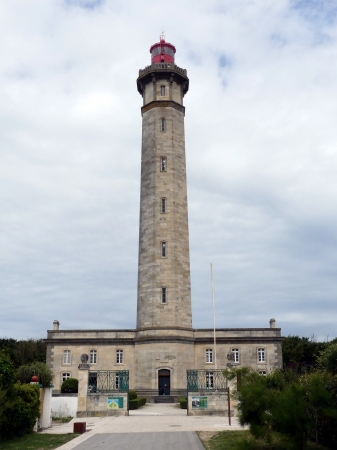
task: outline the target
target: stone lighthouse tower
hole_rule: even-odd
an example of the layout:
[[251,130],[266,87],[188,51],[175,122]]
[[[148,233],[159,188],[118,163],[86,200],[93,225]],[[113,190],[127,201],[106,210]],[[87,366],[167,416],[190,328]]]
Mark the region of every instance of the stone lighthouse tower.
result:
[[137,373],[136,388],[140,390],[152,380],[151,388],[156,392],[167,395],[172,391],[185,388],[186,369],[194,366],[193,351],[188,220],[185,151],[184,122],[185,109],[183,105],[184,96],[188,90],[189,82],[186,71],[175,64],[176,49],[161,36],[160,41],[150,47],[151,65],[140,71],[137,81],[137,88],[143,99],[142,114],[142,148],[138,280],[137,317],[137,337],[135,350]]
[[184,124],[185,109],[183,105],[183,99],[188,89],[189,81],[185,70],[175,65],[174,57],[176,50],[172,44],[168,43],[161,37],[160,42],[150,47],[151,65],[140,71],[137,81],[138,90],[143,97],[142,118],[142,151],[139,249],[137,329],[160,328],[191,329],[192,325],[191,306],[189,244],[186,177]]

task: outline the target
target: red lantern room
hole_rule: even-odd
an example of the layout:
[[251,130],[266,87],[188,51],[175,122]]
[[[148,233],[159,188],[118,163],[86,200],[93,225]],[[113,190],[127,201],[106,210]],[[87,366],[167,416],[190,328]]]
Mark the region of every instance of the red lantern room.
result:
[[176,52],[176,51],[175,47],[171,44],[165,41],[165,40],[163,33],[160,37],[160,42],[155,44],[151,46],[150,50],[151,56],[151,62],[154,63],[174,63],[174,56]]

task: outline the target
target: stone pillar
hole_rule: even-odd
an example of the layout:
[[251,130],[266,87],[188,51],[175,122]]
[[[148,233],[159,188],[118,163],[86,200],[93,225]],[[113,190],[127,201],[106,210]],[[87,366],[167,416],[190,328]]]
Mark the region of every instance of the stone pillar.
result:
[[269,322],[270,324],[270,328],[275,328],[276,326],[276,320],[273,318],[271,318]]
[[88,382],[88,369],[81,369],[79,370],[78,379],[78,406],[77,417],[84,417],[86,416],[87,408],[87,404]]

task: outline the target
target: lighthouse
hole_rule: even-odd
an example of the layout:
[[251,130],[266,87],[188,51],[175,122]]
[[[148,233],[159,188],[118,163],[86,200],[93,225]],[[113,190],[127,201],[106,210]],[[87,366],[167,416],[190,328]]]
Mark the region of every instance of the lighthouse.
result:
[[188,215],[184,123],[185,109],[183,101],[189,87],[189,81],[186,70],[177,66],[175,62],[176,48],[161,36],[160,41],[150,47],[151,64],[140,71],[137,81],[137,88],[143,99],[143,104],[141,108],[142,123],[141,176],[139,241],[137,316],[137,334],[135,350],[135,364],[137,368],[136,387],[140,390],[145,386],[162,395],[176,394],[185,387],[186,370],[194,365],[193,356],[193,341],[191,299]]
[[190,274],[189,241],[184,123],[185,109],[183,101],[189,87],[189,81],[186,70],[175,65],[176,48],[161,36],[160,41],[150,47],[151,64],[140,71],[137,81],[137,88],[143,99],[142,113],[142,145],[139,246],[137,317],[137,329],[164,329],[177,330],[192,329]]

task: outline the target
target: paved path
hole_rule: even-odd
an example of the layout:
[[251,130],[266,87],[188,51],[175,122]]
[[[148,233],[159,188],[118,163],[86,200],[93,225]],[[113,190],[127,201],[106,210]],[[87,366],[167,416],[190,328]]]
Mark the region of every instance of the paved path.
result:
[[75,447],[74,450],[131,450],[135,449],[140,450],[204,450],[204,448],[195,432],[180,432],[171,433],[173,432],[130,433],[123,433],[97,434]]
[[[86,422],[87,432],[62,446],[57,450],[115,450],[134,449],[141,450],[145,449],[149,450],[153,449],[160,450],[182,449],[187,450],[193,448],[197,450],[203,448],[199,441],[195,431],[213,431],[242,429],[239,424],[237,418],[232,418],[232,426],[228,426],[228,418],[216,416],[186,416],[186,410],[181,410],[178,405],[168,404],[147,404],[139,410],[131,411],[129,416],[76,418],[67,424],[57,425],[42,432],[45,433],[72,433],[74,422]],[[141,447],[143,441],[147,444]],[[196,441],[201,446],[197,447]],[[151,448],[150,444],[155,446]]]

